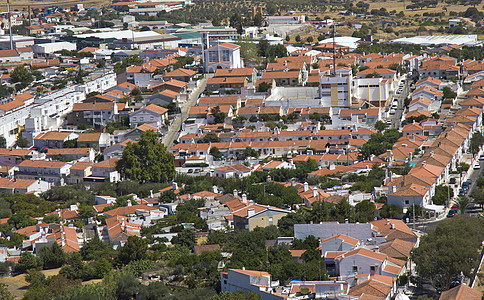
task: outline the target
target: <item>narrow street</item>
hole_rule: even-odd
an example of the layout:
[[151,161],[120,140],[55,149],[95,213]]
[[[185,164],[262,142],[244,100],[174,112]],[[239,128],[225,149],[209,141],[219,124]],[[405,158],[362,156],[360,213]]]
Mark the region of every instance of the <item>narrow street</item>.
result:
[[404,104],[404,102],[408,95],[410,91],[410,85],[409,87],[410,81],[406,78],[402,93],[398,94],[395,94],[393,98],[398,100],[398,109],[397,107],[396,112],[394,115],[390,115],[391,124],[390,128],[394,128],[397,129],[399,128],[401,124],[401,120],[403,113],[405,109]]
[[200,85],[191,93],[188,99],[181,108],[181,113],[177,115],[171,123],[167,132],[163,139],[163,144],[168,148],[172,147],[175,140],[180,132],[182,123],[188,118],[188,112],[190,107],[195,105],[200,95],[205,90],[207,79],[206,75],[201,81]]

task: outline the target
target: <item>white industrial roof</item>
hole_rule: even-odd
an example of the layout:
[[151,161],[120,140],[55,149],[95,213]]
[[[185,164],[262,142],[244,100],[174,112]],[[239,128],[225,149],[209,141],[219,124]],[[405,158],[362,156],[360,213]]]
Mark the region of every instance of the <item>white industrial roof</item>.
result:
[[414,44],[419,44],[424,46],[435,45],[448,45],[452,44],[463,45],[473,45],[478,44],[477,35],[443,35],[441,36],[418,36],[406,38],[402,38],[396,39],[391,42],[395,43]]
[[102,32],[96,33],[92,33],[73,35],[76,37],[80,38],[95,37],[103,39],[110,38],[120,39],[127,38],[125,39],[141,38],[145,38],[150,37],[159,38],[161,35],[153,31],[148,31],[136,32],[129,30],[122,30],[118,31]]
[[[335,43],[342,46],[346,46],[349,47],[350,52],[351,51],[357,48],[358,44],[356,43],[362,39],[354,37],[348,37],[344,36],[342,37],[335,37]],[[333,38],[329,38],[319,42],[319,44],[326,44],[333,43]]]

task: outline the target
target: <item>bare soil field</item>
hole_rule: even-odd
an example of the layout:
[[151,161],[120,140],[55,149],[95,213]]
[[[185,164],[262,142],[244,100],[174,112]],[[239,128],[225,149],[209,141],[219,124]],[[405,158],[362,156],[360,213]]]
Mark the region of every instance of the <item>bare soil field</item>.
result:
[[[7,284],[9,290],[16,299],[21,299],[28,289],[29,283],[25,280],[26,276],[25,274],[21,274],[14,277],[12,277],[0,278],[0,282],[3,283]],[[60,268],[58,268],[56,269],[45,270],[41,271],[46,277],[47,277],[59,274]]]
[[[11,9],[14,10],[27,11],[29,5],[31,9],[36,8],[42,8],[46,7],[55,6],[70,7],[76,4],[84,4],[84,8],[93,7],[99,8],[105,6],[112,4],[110,0],[88,0],[82,1],[76,0],[72,0],[50,1],[52,0],[42,1],[24,0],[15,1],[11,2]],[[0,10],[6,11],[7,7],[5,1],[0,4]]]

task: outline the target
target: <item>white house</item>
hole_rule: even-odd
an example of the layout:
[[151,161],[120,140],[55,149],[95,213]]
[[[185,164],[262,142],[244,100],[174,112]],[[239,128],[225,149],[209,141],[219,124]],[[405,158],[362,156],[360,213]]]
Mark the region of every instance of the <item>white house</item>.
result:
[[42,180],[54,185],[64,185],[67,175],[69,175],[71,164],[65,162],[57,161],[29,160],[25,160],[18,165],[18,169],[15,173],[15,178],[21,179],[38,180]]
[[240,56],[240,46],[234,44],[226,43],[222,43],[212,47],[205,51],[204,56],[204,69],[210,73],[214,73],[218,69],[224,69],[243,68],[243,62]]
[[158,125],[155,127],[162,127],[165,123],[168,118],[168,109],[159,106],[154,104],[151,104],[147,106],[138,110],[138,111],[134,112],[129,115],[130,123],[131,127],[135,127],[141,123],[146,123],[151,124],[155,123]]

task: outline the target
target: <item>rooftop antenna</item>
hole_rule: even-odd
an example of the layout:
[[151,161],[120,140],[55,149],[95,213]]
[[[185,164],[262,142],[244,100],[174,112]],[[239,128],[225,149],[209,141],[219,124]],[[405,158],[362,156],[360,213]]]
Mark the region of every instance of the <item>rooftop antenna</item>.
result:
[[334,77],[336,77],[336,65],[335,48],[335,24],[333,21],[333,59]]
[[9,27],[10,44],[10,48],[11,50],[15,49],[13,47],[12,30],[11,19],[10,7],[9,0],[7,0],[8,17]]

